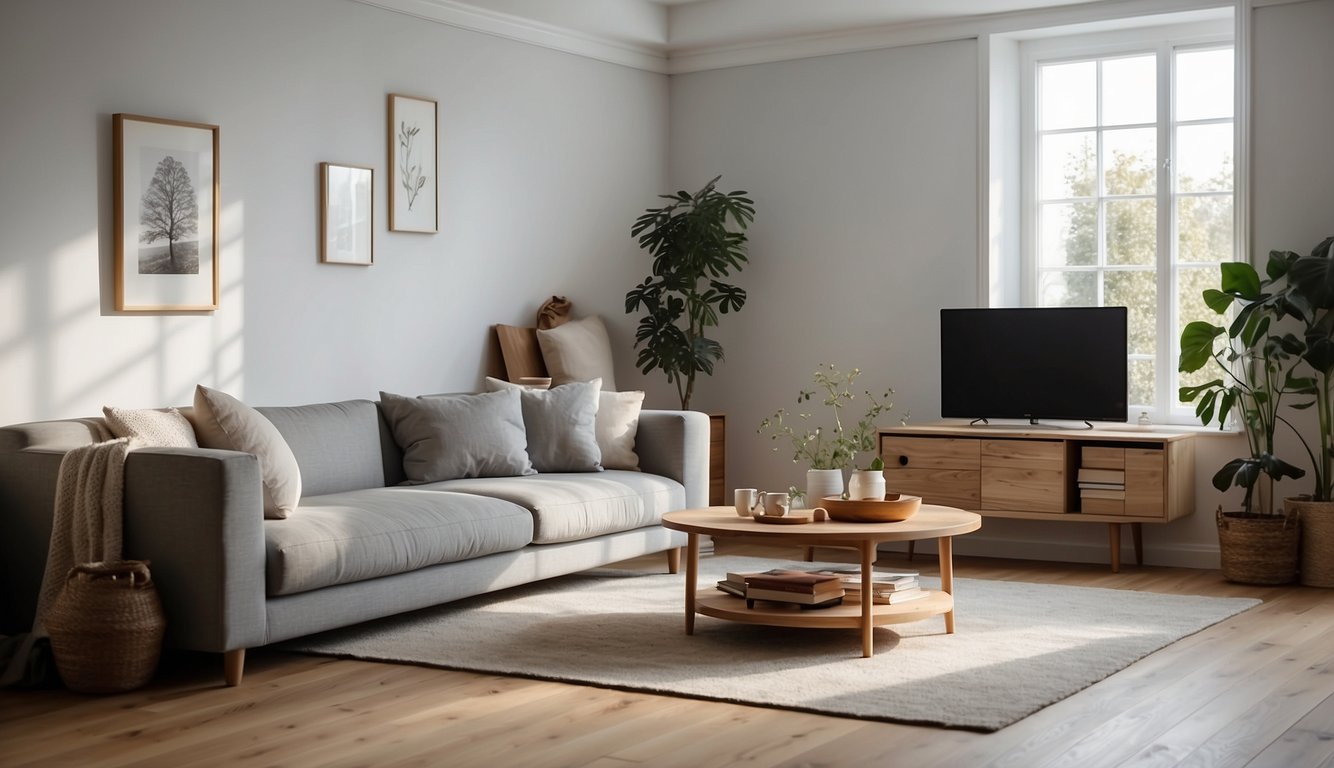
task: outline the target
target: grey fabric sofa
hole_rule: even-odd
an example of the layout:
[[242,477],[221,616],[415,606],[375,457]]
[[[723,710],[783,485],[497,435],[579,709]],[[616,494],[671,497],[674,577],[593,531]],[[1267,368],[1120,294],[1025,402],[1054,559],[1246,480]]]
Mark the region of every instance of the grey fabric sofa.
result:
[[[635,443],[641,470],[476,478],[402,487],[402,457],[376,402],[363,400],[280,408],[259,408],[286,439],[300,466],[304,489],[299,509],[286,520],[264,520],[258,461],[252,454],[209,449],[143,448],[130,452],[125,465],[124,557],[148,560],[167,614],[169,646],[224,654],[227,684],[240,683],[245,649],[593,567],[649,553],[666,551],[669,569],[675,573],[685,536],[658,525],[663,512],[707,505],[709,418],[700,412],[642,411]],[[45,562],[59,463],[67,449],[108,437],[101,418],[33,422],[0,428],[0,571],[4,633],[22,632],[31,626]]]

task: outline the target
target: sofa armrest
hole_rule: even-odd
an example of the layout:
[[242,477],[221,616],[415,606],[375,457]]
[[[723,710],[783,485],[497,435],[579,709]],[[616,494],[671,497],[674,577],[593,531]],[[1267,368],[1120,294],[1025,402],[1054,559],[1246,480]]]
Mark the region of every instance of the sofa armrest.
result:
[[636,440],[636,449],[642,471],[665,476],[680,482],[685,488],[686,508],[708,507],[710,423],[709,417],[702,412],[669,410],[642,410],[640,416]]
[[171,645],[193,650],[220,652],[262,645],[266,642],[264,520],[258,460],[252,454],[208,449],[143,448],[132,451],[125,460],[124,555],[127,559],[147,559],[167,617],[167,639]]

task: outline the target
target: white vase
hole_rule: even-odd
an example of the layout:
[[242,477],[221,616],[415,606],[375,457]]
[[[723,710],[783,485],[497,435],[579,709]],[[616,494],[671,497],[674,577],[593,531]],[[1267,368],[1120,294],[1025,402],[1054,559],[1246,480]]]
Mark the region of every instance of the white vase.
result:
[[886,492],[885,478],[882,471],[870,470],[855,470],[850,473],[848,484],[849,500],[863,500],[870,499],[883,500]]
[[807,473],[806,494],[806,507],[811,508],[819,507],[822,499],[828,496],[841,496],[844,488],[842,471],[837,469],[810,469]]

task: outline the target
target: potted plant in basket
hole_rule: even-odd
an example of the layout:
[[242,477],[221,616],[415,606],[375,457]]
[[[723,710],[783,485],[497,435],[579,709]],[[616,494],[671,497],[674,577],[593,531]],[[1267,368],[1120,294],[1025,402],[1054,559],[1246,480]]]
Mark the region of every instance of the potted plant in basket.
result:
[[1271,251],[1268,271],[1272,278],[1286,277],[1286,286],[1279,295],[1281,311],[1297,318],[1303,325],[1304,348],[1300,357],[1312,374],[1296,382],[1297,394],[1311,398],[1292,407],[1307,410],[1314,404],[1319,442],[1314,451],[1298,430],[1312,462],[1314,487],[1310,495],[1285,500],[1285,505],[1298,511],[1301,522],[1301,582],[1309,586],[1334,587],[1334,405],[1330,402],[1334,388],[1334,260],[1330,257],[1334,237],[1326,237],[1306,257],[1290,251]]
[[[793,452],[793,462],[807,464],[806,503],[815,507],[823,497],[843,495],[843,469],[855,466],[858,454],[869,452],[873,454],[872,463],[881,461],[876,455],[877,419],[892,408],[892,388],[877,396],[867,389],[862,392],[868,405],[855,424],[845,420],[850,418],[845,412],[859,397],[852,387],[862,371],[856,367],[845,373],[832,364],[823,364],[812,374],[816,389],[799,391],[798,404],[808,403],[819,397],[819,402],[830,409],[831,424],[817,423],[812,413],[794,413],[782,408],[762,421],[757,431],[761,434],[768,433],[772,441],[788,440]],[[883,477],[881,473],[881,494],[883,498]],[[778,451],[781,446],[775,445],[772,450]]]
[[1274,437],[1279,422],[1290,424],[1280,413],[1283,398],[1305,388],[1293,371],[1307,345],[1292,333],[1280,332],[1273,324],[1287,312],[1285,299],[1278,293],[1267,292],[1277,278],[1262,281],[1250,263],[1222,263],[1220,288],[1203,292],[1205,304],[1222,316],[1235,307],[1236,313],[1226,328],[1201,321],[1190,322],[1182,332],[1179,369],[1183,374],[1199,371],[1212,363],[1220,376],[1203,384],[1180,387],[1179,400],[1196,403],[1196,414],[1206,426],[1216,422],[1222,430],[1234,416],[1246,436],[1250,454],[1227,462],[1213,477],[1213,486],[1222,492],[1234,486],[1245,489],[1241,511],[1223,512],[1220,506],[1217,515],[1222,566],[1225,579],[1247,583],[1277,584],[1290,582],[1296,574],[1298,533],[1297,516],[1292,510],[1274,512],[1270,495],[1263,504],[1256,504],[1255,491],[1257,483],[1304,476],[1304,471],[1274,455]]
[[635,345],[639,350],[635,365],[645,374],[659,367],[676,386],[683,410],[689,409],[696,375],[712,375],[715,363],[723,358],[723,346],[704,334],[719,323],[719,315],[741,310],[747,298],[744,289],[722,281],[747,262],[745,230],[754,218],[754,206],[745,191],[721,192],[715,188],[719,175],[694,194],[683,191],[661,196],[672,202],[660,208],[647,210],[637,218],[630,232],[652,256],[652,273],[626,295],[626,314],[643,309],[645,313],[637,326]]

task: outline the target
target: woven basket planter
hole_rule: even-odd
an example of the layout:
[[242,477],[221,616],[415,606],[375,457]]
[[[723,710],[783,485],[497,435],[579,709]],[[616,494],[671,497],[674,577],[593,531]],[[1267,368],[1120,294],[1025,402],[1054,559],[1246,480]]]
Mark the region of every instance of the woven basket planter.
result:
[[1301,520],[1301,558],[1300,562],[1301,580],[1302,585],[1327,588],[1334,587],[1334,502],[1322,502],[1312,501],[1307,498],[1290,498],[1285,500],[1285,507],[1297,510]]
[[64,588],[48,612],[44,622],[50,636],[55,664],[65,685],[72,690],[87,693],[112,693],[130,690],[146,684],[152,677],[158,662],[166,622],[161,603],[148,571],[148,563],[140,561],[79,564],[70,570]]
[[1221,566],[1224,577],[1233,582],[1260,585],[1274,585],[1291,583],[1296,577],[1299,557],[1300,526],[1297,511],[1290,509],[1279,515],[1246,515],[1240,512],[1223,513],[1220,505],[1216,514],[1220,548]]

